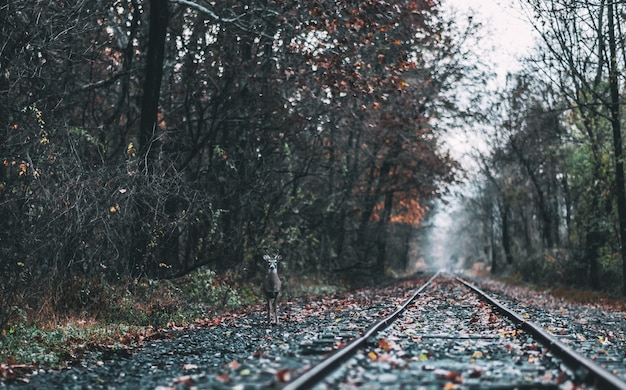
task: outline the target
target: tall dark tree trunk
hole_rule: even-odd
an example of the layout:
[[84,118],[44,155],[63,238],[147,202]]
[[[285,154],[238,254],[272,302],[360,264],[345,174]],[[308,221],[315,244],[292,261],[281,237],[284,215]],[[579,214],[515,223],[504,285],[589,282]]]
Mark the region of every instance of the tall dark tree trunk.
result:
[[623,152],[620,117],[620,111],[619,82],[617,64],[617,54],[614,19],[614,12],[615,2],[608,2],[608,23],[609,55],[610,53],[609,66],[610,104],[610,119],[613,135],[615,171],[615,193],[617,205],[619,226],[620,252],[623,267],[622,286],[622,294],[626,296],[626,199],[626,194],[624,174]]
[[140,129],[139,138],[139,146],[143,156],[146,152],[149,158],[154,155],[155,149],[152,144],[156,137],[155,136],[158,119],[158,111],[161,85],[162,81],[166,36],[169,17],[168,0],[150,0],[150,14],[149,37],[141,111]]
[[[163,72],[163,66],[167,27],[169,17],[168,0],[150,0],[150,14],[149,37],[145,73],[145,77],[141,108],[140,130],[138,139],[141,156],[145,156],[145,160],[147,164],[148,174],[152,171],[152,165],[157,147],[154,143],[157,125],[160,90]],[[131,276],[139,276],[152,270],[146,270],[146,250],[150,241],[152,230],[150,226],[150,206],[145,200],[139,199],[135,224],[133,233],[131,257],[129,265]]]

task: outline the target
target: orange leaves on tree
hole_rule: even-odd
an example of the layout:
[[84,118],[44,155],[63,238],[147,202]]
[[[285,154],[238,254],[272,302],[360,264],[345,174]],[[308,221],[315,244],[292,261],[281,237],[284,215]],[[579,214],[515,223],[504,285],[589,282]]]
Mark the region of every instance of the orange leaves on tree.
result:
[[[414,226],[418,226],[425,213],[425,211],[417,199],[409,198],[402,199],[398,199],[394,202],[394,206],[390,218],[390,222],[394,224],[404,224]],[[384,201],[381,201],[375,206],[372,218],[375,222],[380,219],[380,215],[384,209]],[[396,197],[400,197],[402,195],[397,193]]]

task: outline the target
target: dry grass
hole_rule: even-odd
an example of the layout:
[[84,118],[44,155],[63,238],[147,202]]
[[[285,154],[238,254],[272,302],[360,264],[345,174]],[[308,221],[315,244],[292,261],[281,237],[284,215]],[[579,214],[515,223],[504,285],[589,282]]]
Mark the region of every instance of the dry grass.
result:
[[608,296],[606,293],[588,290],[580,290],[572,288],[560,287],[551,290],[551,294],[555,297],[569,302],[583,304],[594,305],[598,305],[614,311],[626,311],[626,297],[617,298]]

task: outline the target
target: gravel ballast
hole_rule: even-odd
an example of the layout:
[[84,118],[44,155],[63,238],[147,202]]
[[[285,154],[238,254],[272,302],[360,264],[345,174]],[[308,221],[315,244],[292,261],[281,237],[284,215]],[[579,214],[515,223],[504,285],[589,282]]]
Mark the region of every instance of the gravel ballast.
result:
[[[242,389],[279,388],[332,351],[355,337],[371,323],[394,311],[425,278],[382,288],[371,288],[282,302],[279,310],[280,326],[268,326],[265,311],[261,305],[207,319],[202,324],[191,328],[168,331],[163,339],[144,343],[131,352],[96,354],[83,360],[82,366],[55,372],[41,368],[34,374],[13,382],[0,382],[1,387],[33,389],[139,389],[235,388]],[[570,344],[574,349],[585,354],[626,380],[626,316],[624,312],[593,305],[577,305],[554,299],[546,294],[487,280],[473,280],[484,290]],[[454,357],[452,353],[462,347],[476,355],[475,360],[488,353],[488,347],[480,348],[484,340],[469,337],[463,341],[434,342],[424,329],[405,324],[406,332],[422,332],[421,347],[402,347],[404,353],[413,356],[422,373],[428,365],[428,355],[420,352],[427,349],[431,355]],[[370,379],[370,388],[385,388],[401,379],[397,373],[384,371]],[[445,313],[462,318],[461,311],[468,309],[454,299],[445,306]],[[465,382],[480,383],[480,378],[470,378],[468,373]],[[433,366],[431,373],[441,375],[445,372]],[[558,375],[558,368],[551,367],[550,376]],[[495,371],[485,362],[485,371]],[[376,360],[365,356],[370,364]],[[382,339],[394,338],[381,334]]]

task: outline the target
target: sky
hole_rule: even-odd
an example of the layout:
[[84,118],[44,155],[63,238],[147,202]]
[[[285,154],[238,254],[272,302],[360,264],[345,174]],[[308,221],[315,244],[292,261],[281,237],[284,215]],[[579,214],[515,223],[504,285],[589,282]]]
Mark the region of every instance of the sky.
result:
[[519,69],[519,57],[524,55],[532,45],[535,34],[520,7],[519,0],[441,0],[444,9],[454,8],[462,13],[472,12],[487,30],[487,40],[484,47],[493,46],[495,50],[489,53],[499,77],[505,77],[507,71]]
[[[484,44],[478,49],[486,63],[490,63],[496,75],[495,82],[491,84],[493,88],[501,88],[505,86],[507,73],[515,72],[520,69],[521,59],[530,52],[536,35],[519,6],[519,0],[441,0],[444,11],[450,12],[450,7],[456,9],[458,17],[465,19],[468,12],[473,14],[475,19],[486,28]],[[432,220],[433,227],[429,233],[427,257],[436,262],[430,266],[436,268],[453,269],[461,265],[451,263],[451,257],[459,255],[462,259],[462,253],[457,253],[456,246],[458,239],[454,237],[454,213],[458,206],[457,199],[448,196],[446,205],[440,204],[436,213]],[[472,165],[467,156],[476,141],[472,134],[464,131],[449,131],[447,137],[444,141],[452,156],[459,161],[466,168]],[[462,193],[466,191],[461,187],[452,190]]]
[[[456,10],[455,14],[462,25],[468,14],[473,14],[474,20],[483,25],[483,43],[476,48],[479,53],[479,57],[494,71],[496,76],[488,86],[494,89],[505,88],[507,75],[521,69],[521,59],[529,54],[534,44],[536,34],[520,7],[520,0],[441,0],[444,13]],[[465,165],[472,165],[471,161],[467,161],[467,154],[475,147],[476,139],[467,140],[468,134],[462,129],[449,129],[448,136],[444,141],[452,156]]]

